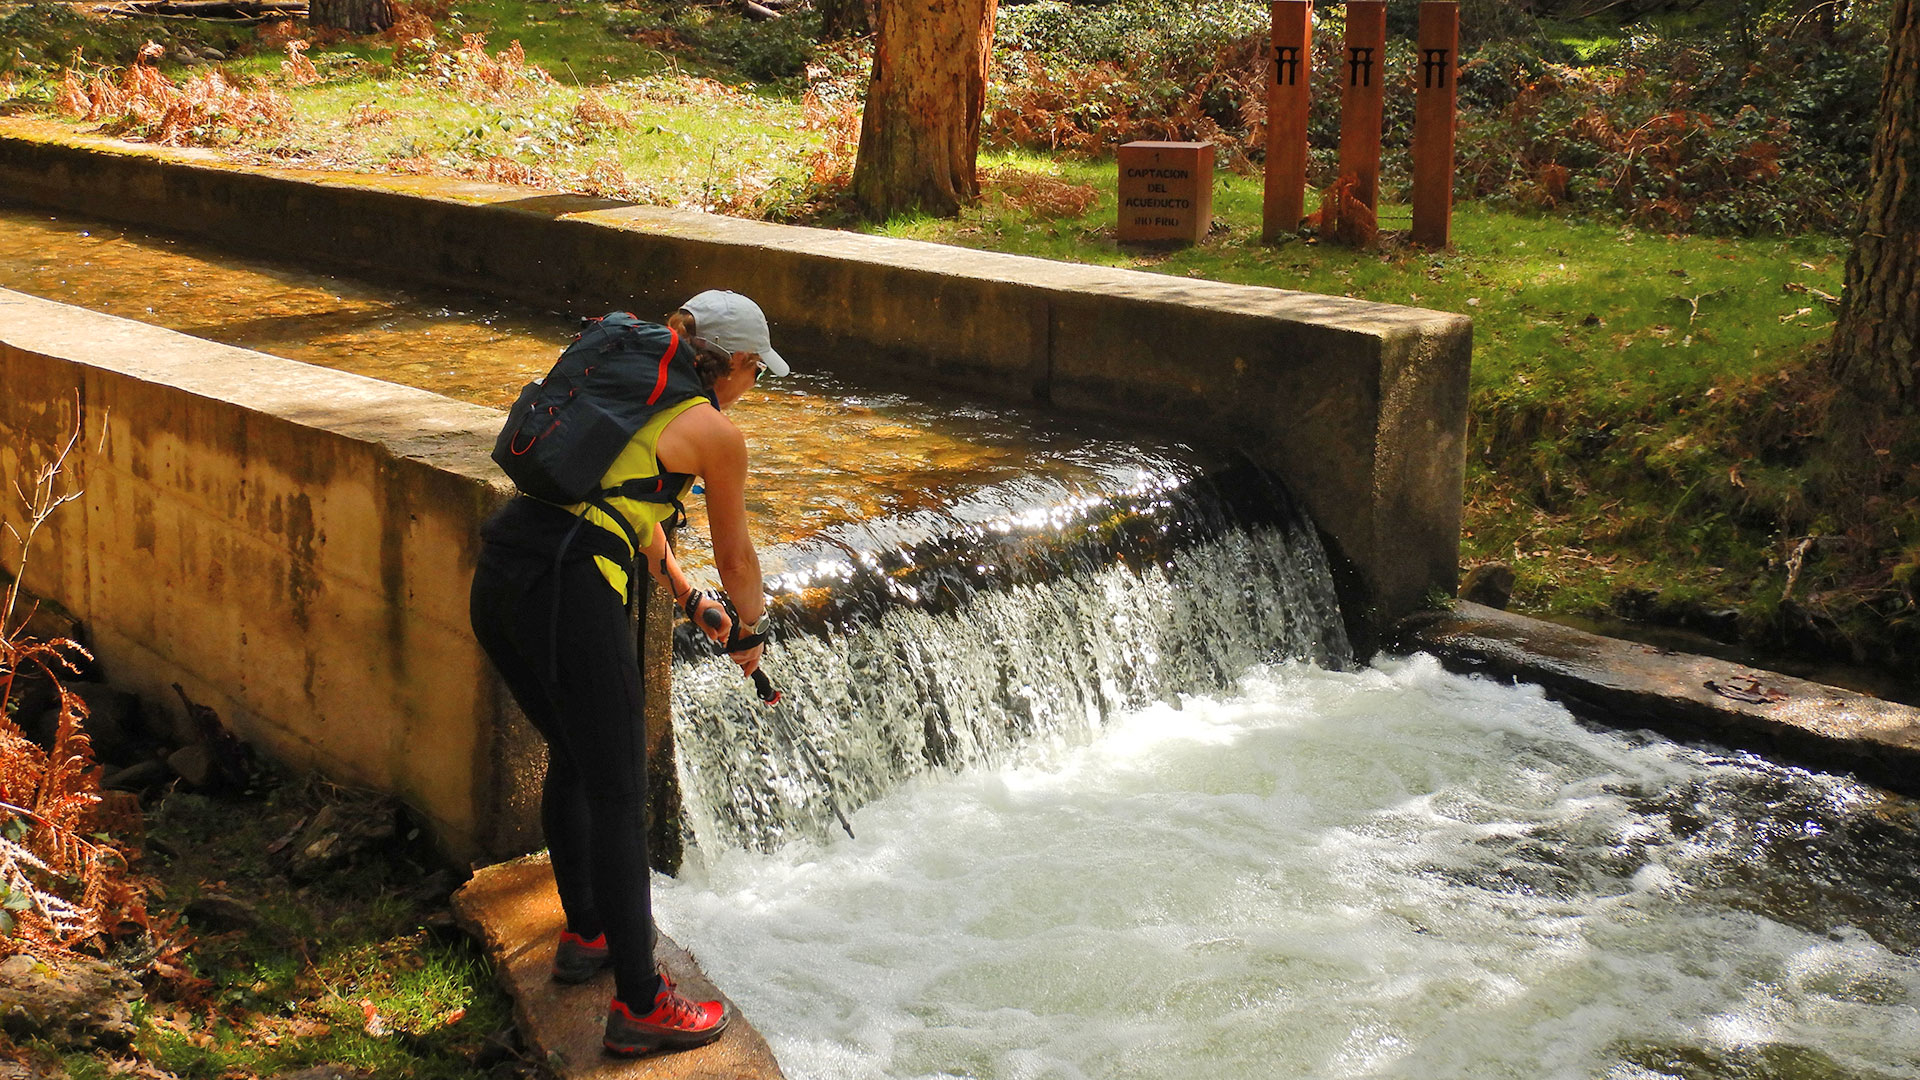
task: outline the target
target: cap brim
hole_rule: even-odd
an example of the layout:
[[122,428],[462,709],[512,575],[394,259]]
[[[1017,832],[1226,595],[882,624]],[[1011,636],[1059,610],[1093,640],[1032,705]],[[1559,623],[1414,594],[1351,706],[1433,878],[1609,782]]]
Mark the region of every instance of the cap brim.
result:
[[786,361],[776,352],[769,347],[758,354],[770,374],[776,377],[782,377],[790,374],[790,368]]

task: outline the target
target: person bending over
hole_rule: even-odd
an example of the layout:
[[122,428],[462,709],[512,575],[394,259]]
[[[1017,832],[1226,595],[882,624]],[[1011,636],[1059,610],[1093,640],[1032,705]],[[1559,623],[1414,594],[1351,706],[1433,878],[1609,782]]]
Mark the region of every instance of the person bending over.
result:
[[[585,982],[610,965],[615,982],[604,1038],[608,1051],[625,1055],[702,1045],[720,1035],[730,1018],[722,1002],[695,1002],[681,995],[655,962],[645,815],[647,785],[643,679],[626,603],[636,538],[649,571],[708,636],[719,642],[740,642],[721,604],[692,588],[672,554],[666,528],[675,504],[616,497],[563,507],[521,494],[485,524],[470,606],[474,633],[521,708],[546,741],[548,758],[541,817],[566,922],[552,973],[561,982]],[[770,344],[765,316],[753,301],[736,293],[710,290],[693,297],[667,319],[674,348],[689,350],[704,393],[658,410],[632,437],[601,481],[602,488],[674,473],[681,499],[696,476],[703,480],[716,567],[743,626],[764,633],[765,602],[758,558],[748,534],[745,493],[749,460],[743,435],[724,413],[767,373],[786,376],[789,367]],[[762,649],[757,643],[729,654],[746,676],[758,670]]]

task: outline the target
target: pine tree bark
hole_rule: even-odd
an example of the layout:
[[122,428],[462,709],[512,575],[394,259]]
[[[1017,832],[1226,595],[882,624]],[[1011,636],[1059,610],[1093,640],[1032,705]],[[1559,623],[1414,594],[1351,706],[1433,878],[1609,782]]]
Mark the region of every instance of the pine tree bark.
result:
[[875,7],[875,60],[867,95],[852,187],[862,211],[875,219],[913,210],[950,217],[978,195],[976,161],[997,0],[879,0]]
[[394,13],[388,0],[310,0],[308,20],[312,26],[340,29],[355,33],[370,33],[387,29],[394,22]]
[[1870,401],[1884,402],[1891,410],[1909,414],[1920,412],[1920,0],[1895,0],[1890,27],[1890,56],[1879,101],[1877,129],[1866,192],[1856,224],[1856,238],[1846,266],[1842,304],[1832,339],[1829,364],[1835,379]]

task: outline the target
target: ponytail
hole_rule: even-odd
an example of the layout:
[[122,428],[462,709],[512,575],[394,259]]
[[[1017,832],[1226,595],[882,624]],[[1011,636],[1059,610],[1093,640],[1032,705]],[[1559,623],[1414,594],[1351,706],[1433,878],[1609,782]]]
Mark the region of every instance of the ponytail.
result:
[[696,318],[692,313],[683,308],[678,310],[669,319],[669,323],[682,334],[690,346],[690,360],[702,385],[710,392],[718,380],[732,373],[733,367],[732,355],[725,350],[699,337]]

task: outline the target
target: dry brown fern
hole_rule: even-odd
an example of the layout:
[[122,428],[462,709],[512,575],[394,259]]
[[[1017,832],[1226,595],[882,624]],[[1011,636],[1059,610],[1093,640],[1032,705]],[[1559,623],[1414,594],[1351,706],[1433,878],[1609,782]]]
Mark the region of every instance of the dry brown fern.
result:
[[1092,185],[1071,183],[1052,176],[1006,166],[986,169],[981,172],[982,186],[988,197],[1012,209],[1022,211],[1040,218],[1078,217],[1086,213],[1099,198],[1099,190]]
[[[150,41],[140,52],[136,63],[117,74],[103,67],[84,77],[78,70],[79,56],[65,74],[55,102],[63,111],[82,120],[99,121],[108,133],[136,136],[166,145],[201,145],[220,142],[231,131],[244,128],[275,130],[285,127],[291,118],[291,107],[285,98],[267,89],[244,89],[219,70],[195,74],[177,85],[153,65],[164,49]],[[298,52],[289,44],[290,57]]]
[[[100,945],[104,938],[150,929],[144,902],[145,882],[132,873],[130,836],[102,839],[103,801],[91,743],[82,726],[86,705],[60,682],[92,656],[70,639],[35,640],[23,633],[27,617],[15,620],[33,538],[59,507],[80,497],[78,489],[62,489],[60,476],[82,428],[76,400],[73,432],[55,458],[37,471],[31,493],[25,492],[25,531],[7,526],[19,545],[19,555],[0,610],[0,956],[25,952],[46,958],[77,947]],[[19,674],[34,671],[57,690],[57,723],[49,746],[44,748],[27,737],[11,718],[10,703]]]
[[1358,179],[1350,175],[1343,175],[1323,193],[1319,209],[1308,217],[1306,224],[1318,231],[1320,235],[1357,248],[1369,248],[1376,240],[1379,232],[1375,209],[1357,196]]

